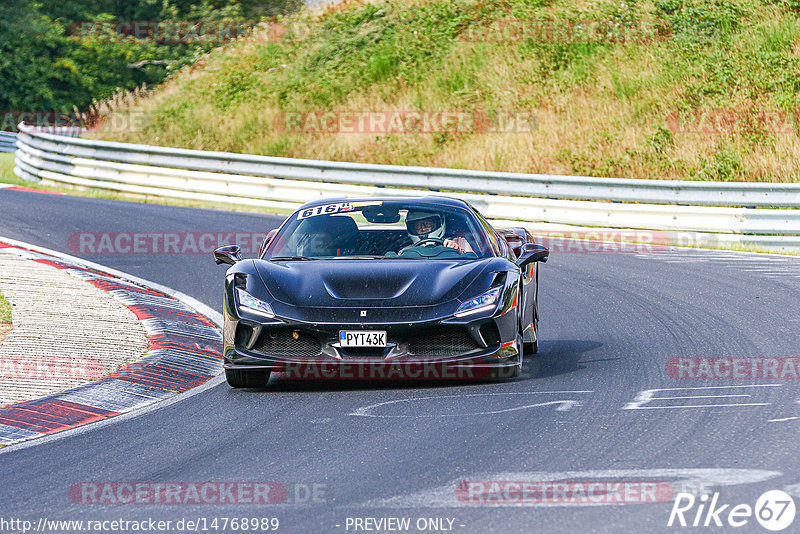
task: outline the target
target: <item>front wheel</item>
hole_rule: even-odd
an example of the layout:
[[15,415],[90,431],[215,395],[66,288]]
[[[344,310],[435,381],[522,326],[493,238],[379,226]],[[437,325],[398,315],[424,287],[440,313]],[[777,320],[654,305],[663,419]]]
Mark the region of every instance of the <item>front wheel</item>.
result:
[[226,382],[233,388],[261,388],[266,387],[270,376],[270,371],[231,369],[225,369]]

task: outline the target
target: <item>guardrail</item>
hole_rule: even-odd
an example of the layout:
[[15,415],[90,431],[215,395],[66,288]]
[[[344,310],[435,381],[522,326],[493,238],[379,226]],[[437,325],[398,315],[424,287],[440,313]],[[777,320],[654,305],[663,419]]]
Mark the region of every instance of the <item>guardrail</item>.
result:
[[86,131],[82,126],[66,126],[44,125],[28,125],[24,123],[18,124],[18,129],[23,126],[28,134],[29,133],[54,134],[59,136],[75,138],[77,137]]
[[0,131],[0,152],[14,152],[16,149],[16,140],[17,134],[13,132]]
[[[771,248],[800,250],[800,211],[793,209],[768,209],[773,207],[794,208],[800,206],[800,184],[729,183],[615,179],[540,175],[306,160],[203,151],[79,139],[39,131],[20,124],[15,172],[21,177],[147,195],[292,209],[310,199],[333,196],[405,195],[443,191],[471,202],[489,218],[561,225],[559,229],[579,227],[628,228],[701,233],[705,243],[750,243]],[[690,201],[693,205],[671,205]]]
[[[77,137],[84,132],[84,128],[77,126],[32,126],[26,125],[25,128],[30,133],[43,133],[56,134],[60,136],[71,137]],[[17,146],[16,141],[18,136],[18,132],[0,131],[0,152],[13,152],[17,150]]]

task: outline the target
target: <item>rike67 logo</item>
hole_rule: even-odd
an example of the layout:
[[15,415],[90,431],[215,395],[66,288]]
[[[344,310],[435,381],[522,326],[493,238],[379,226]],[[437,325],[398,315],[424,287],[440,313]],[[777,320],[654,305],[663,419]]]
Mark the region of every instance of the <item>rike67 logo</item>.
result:
[[754,516],[758,523],[764,528],[771,531],[780,531],[785,529],[793,523],[796,512],[795,504],[791,496],[781,490],[772,490],[764,493],[757,500],[753,508],[748,504],[731,505],[719,503],[720,494],[715,492],[709,500],[709,495],[702,495],[698,498],[688,493],[677,493],[667,526],[696,527],[702,526],[731,527],[735,528],[747,525]]

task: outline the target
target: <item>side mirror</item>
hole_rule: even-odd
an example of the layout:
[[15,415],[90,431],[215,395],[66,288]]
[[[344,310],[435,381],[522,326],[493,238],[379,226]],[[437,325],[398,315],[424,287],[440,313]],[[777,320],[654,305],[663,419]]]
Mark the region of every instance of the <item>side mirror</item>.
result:
[[518,258],[522,252],[521,248],[523,244],[522,239],[515,235],[511,236],[506,236],[506,240],[514,253]]
[[521,255],[521,247],[530,236],[526,236],[527,232],[524,228],[506,228],[498,231],[499,235],[504,238],[514,253],[517,258]]
[[259,252],[259,258],[262,257],[267,248],[277,232],[277,229],[273,229],[268,232],[263,241],[260,247]]
[[516,265],[521,268],[533,262],[546,262],[549,256],[549,249],[540,244],[524,244],[521,249],[521,253],[516,261]]
[[236,263],[242,260],[241,249],[238,245],[226,245],[215,250],[214,253],[215,260],[217,265],[224,264],[234,265]]

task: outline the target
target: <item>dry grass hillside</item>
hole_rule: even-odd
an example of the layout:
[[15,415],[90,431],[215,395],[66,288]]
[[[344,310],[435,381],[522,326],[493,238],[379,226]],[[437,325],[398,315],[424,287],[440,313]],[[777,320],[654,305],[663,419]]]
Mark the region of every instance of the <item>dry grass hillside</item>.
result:
[[427,0],[415,2],[355,2],[329,11],[276,21],[267,39],[248,39],[217,49],[144,97],[116,103],[116,112],[147,117],[134,129],[126,128],[124,119],[94,135],[107,139],[180,147],[306,158],[528,172],[643,178],[798,182],[800,151],[797,119],[800,84],[800,28],[796,0],[629,0],[617,2],[558,0]]

